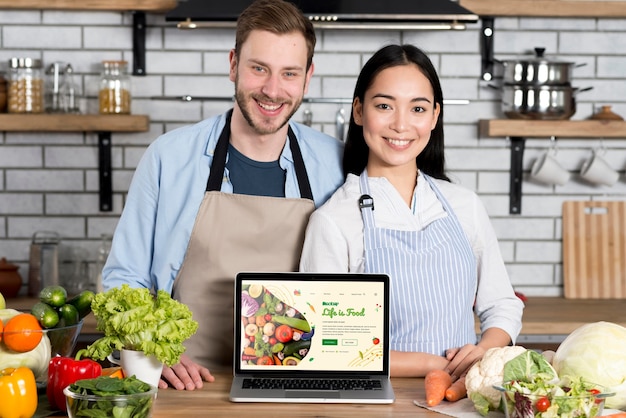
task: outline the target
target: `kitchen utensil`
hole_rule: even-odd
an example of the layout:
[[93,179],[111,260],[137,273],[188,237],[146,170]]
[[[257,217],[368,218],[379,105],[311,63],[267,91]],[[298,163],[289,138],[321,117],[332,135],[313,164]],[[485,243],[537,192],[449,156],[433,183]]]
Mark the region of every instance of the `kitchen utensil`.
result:
[[541,86],[545,85],[566,86],[571,84],[572,71],[574,67],[584,66],[585,64],[578,64],[545,58],[545,48],[536,47],[534,57],[527,57],[515,60],[508,60],[500,61],[504,67],[503,76],[503,82],[506,84],[512,84],[532,86]]
[[38,296],[40,291],[45,287],[52,285],[59,285],[58,245],[60,241],[60,237],[58,233],[51,231],[38,231],[33,235],[30,250],[28,284],[28,292],[29,296]]
[[502,108],[503,112],[508,118],[517,119],[557,120],[568,119],[576,112],[576,104],[575,97],[577,93],[591,89],[591,87],[580,89],[569,86],[553,86],[549,85],[541,86],[511,85],[502,85]]
[[611,167],[603,157],[606,152],[604,148],[592,150],[592,156],[584,162],[580,171],[581,177],[587,181],[594,184],[601,185],[611,186],[615,184],[619,177],[619,173]]
[[303,110],[303,124],[310,127],[312,124],[312,113],[311,109],[307,108]]
[[346,123],[345,115],[345,111],[342,107],[337,111],[336,116],[336,132],[335,137],[339,140],[343,142],[345,137],[344,136],[345,123]]
[[552,147],[544,152],[533,164],[531,171],[531,176],[533,179],[546,184],[553,185],[564,185],[570,179],[570,172],[563,168],[556,158],[556,149]]
[[576,299],[601,299],[626,298],[626,201],[564,201],[563,206],[562,230],[563,240],[563,285],[565,298]]

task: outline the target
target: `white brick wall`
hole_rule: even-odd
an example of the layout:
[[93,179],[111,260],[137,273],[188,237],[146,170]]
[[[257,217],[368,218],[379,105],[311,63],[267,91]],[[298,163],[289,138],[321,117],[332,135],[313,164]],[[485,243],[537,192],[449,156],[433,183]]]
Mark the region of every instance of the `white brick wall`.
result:
[[[478,138],[476,122],[480,119],[501,118],[499,92],[480,80],[480,23],[463,32],[337,31],[319,31],[315,60],[316,70],[307,97],[350,98],[358,71],[366,59],[378,48],[390,42],[413,43],[427,51],[440,72],[446,99],[467,99],[471,104],[446,106],[447,165],[452,178],[479,193],[491,216],[512,281],[516,289],[530,295],[562,296],[561,203],[573,199],[625,199],[626,185],[623,176],[626,165],[626,139],[590,140],[558,139],[558,159],[574,174],[571,181],[562,187],[546,187],[526,180],[533,160],[548,146],[548,139],[527,140],[524,162],[525,175],[521,215],[509,215],[509,185],[510,143],[504,138]],[[96,134],[67,133],[26,134],[0,131],[0,256],[20,265],[20,274],[27,276],[28,246],[34,231],[55,229],[63,235],[61,254],[84,251],[87,259],[93,263],[100,235],[114,230],[133,171],[146,146],[161,133],[226,110],[230,102],[157,100],[152,97],[190,95],[232,97],[234,87],[228,79],[228,52],[235,42],[233,29],[178,30],[157,14],[147,14],[147,76],[132,78],[133,113],[150,115],[150,132],[134,134],[113,134],[113,212],[99,212]],[[574,86],[594,88],[577,95],[578,110],[573,119],[585,119],[602,105],[611,104],[615,112],[626,116],[626,19],[496,18],[494,50],[497,59],[512,59],[542,45],[550,56],[584,65],[574,68]],[[82,95],[82,111],[95,113],[99,62],[106,59],[132,59],[131,13],[109,12],[26,11],[0,11],[0,72],[12,56],[37,57],[48,63],[59,60],[72,63]],[[608,147],[607,161],[623,175],[616,186],[595,188],[580,181],[576,173],[593,146]],[[333,135],[335,115],[340,106],[349,112],[349,105],[307,103],[295,116],[300,121],[305,106],[313,110],[313,126]]]

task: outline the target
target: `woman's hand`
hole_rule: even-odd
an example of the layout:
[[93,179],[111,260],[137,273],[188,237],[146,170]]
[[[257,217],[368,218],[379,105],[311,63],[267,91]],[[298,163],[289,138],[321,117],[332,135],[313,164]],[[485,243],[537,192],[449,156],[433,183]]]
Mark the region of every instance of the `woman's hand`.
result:
[[201,366],[193,361],[186,355],[182,354],[181,358],[179,363],[171,367],[163,365],[162,377],[159,383],[159,389],[165,389],[170,385],[178,390],[193,390],[202,388],[204,381],[212,383],[215,379],[207,368]]
[[445,369],[451,376],[453,381],[465,375],[471,366],[482,358],[485,352],[483,348],[477,345],[469,344],[462,347],[449,349],[446,352],[446,358],[449,362]]

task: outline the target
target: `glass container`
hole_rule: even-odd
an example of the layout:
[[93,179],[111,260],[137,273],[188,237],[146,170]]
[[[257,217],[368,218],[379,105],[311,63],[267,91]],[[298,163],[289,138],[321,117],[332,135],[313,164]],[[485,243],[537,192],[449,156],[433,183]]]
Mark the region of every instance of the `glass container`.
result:
[[9,63],[8,100],[8,109],[9,113],[42,113],[44,110],[44,83],[42,71],[42,62],[40,59],[24,58],[10,58]]
[[129,114],[131,104],[130,77],[128,73],[128,65],[126,61],[102,61],[102,70],[99,89],[99,112],[102,114]]

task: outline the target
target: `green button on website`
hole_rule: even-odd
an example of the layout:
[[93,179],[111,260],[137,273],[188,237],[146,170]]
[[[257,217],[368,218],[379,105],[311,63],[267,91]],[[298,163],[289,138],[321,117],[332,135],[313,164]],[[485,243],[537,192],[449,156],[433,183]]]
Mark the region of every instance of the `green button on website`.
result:
[[338,345],[338,340],[336,339],[323,339],[322,341],[322,345]]

